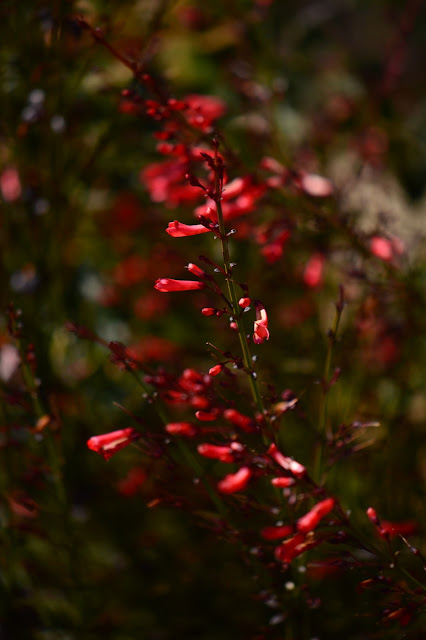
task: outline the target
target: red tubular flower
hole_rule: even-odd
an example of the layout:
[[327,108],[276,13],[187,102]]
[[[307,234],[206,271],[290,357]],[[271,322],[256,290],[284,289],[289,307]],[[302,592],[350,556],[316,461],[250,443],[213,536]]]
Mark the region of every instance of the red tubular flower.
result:
[[206,443],[198,445],[197,450],[199,454],[205,457],[219,460],[226,463],[231,463],[235,461],[233,449],[229,446],[225,445],[214,445]]
[[256,312],[256,319],[254,323],[254,327],[253,340],[256,344],[260,344],[264,342],[264,340],[269,340],[268,319],[266,311],[262,304],[259,302],[255,302]]
[[219,375],[222,371],[224,367],[224,365],[223,364],[219,364],[214,366],[209,369],[209,375],[214,377],[215,376]]
[[226,475],[217,485],[218,489],[221,493],[230,494],[243,490],[246,486],[250,479],[252,472],[248,467],[243,466],[235,473]]
[[372,507],[369,507],[366,512],[366,513],[368,517],[376,526],[380,526],[379,518],[378,518],[376,510]]
[[180,435],[188,437],[192,437],[196,435],[198,430],[195,426],[190,423],[186,422],[181,422],[179,423],[170,423],[165,426],[165,430],[172,435]]
[[333,509],[335,502],[333,498],[327,498],[316,505],[304,516],[298,520],[297,524],[297,528],[299,532],[303,533],[307,533],[314,530],[318,525],[321,520]]
[[271,479],[271,484],[276,487],[279,488],[287,488],[293,485],[295,482],[294,478],[288,477],[276,477]]
[[201,410],[197,411],[195,415],[198,420],[203,421],[212,421],[216,420],[219,414],[219,412],[215,409],[210,410],[212,411],[203,411]]
[[172,222],[169,222],[168,227],[166,231],[169,235],[175,238],[186,237],[203,234],[211,231],[212,230],[201,224],[191,225],[183,224],[176,220]]
[[87,442],[87,447],[103,456],[105,460],[109,460],[113,454],[135,441],[139,436],[138,432],[131,428],[127,428],[105,434],[91,437]]
[[[222,203],[222,212],[225,220],[230,220],[243,215],[250,213],[255,209],[257,202],[265,192],[266,188],[263,184],[253,184],[251,178],[249,176],[237,178],[226,184],[223,192]],[[216,215],[216,203],[212,200],[208,198],[207,203],[196,208],[195,213],[197,216],[202,215],[207,216],[214,220],[212,213]],[[209,215],[206,210],[206,205],[211,211]]]
[[305,535],[302,533],[297,533],[295,536],[284,541],[280,546],[275,549],[275,558],[279,561],[285,563],[289,563],[296,557],[305,551],[306,547],[305,542]]
[[289,471],[298,478],[302,478],[306,473],[306,468],[302,465],[296,461],[289,457],[285,456],[279,451],[273,442],[268,449],[267,454],[272,458],[283,468],[287,471]]
[[294,530],[291,525],[284,525],[282,526],[278,526],[266,527],[261,530],[261,536],[268,540],[277,540],[285,538],[292,534]]
[[215,315],[217,310],[214,308],[209,308],[207,307],[202,309],[202,315],[206,316],[206,317],[210,316]]
[[235,426],[248,433],[255,431],[253,420],[234,409],[228,409],[224,411],[224,418],[229,421]]
[[415,534],[418,528],[418,524],[414,521],[392,522],[383,520],[381,523],[381,527],[384,534],[392,538],[397,536],[400,534],[404,536]]
[[204,410],[209,408],[210,404],[209,400],[205,396],[199,395],[195,394],[197,395],[193,395],[190,399],[190,406],[197,410]]
[[186,267],[190,273],[191,273],[197,277],[202,278],[207,274],[199,267],[195,264],[193,263],[189,263]]
[[205,287],[204,283],[195,281],[183,280],[178,280],[167,278],[162,278],[156,280],[155,289],[161,292],[168,292],[187,291],[201,289]]

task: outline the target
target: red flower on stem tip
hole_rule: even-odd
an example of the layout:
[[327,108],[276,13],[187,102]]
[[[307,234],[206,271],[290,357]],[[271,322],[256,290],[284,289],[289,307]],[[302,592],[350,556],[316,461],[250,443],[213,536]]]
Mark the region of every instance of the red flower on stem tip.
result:
[[274,486],[278,488],[287,488],[295,484],[295,482],[294,478],[288,477],[276,477],[271,479],[271,484]]
[[308,550],[319,545],[323,541],[319,538],[315,538],[313,534],[306,534],[302,532],[299,532],[294,536],[285,541],[275,549],[275,556],[276,560],[285,564],[289,564],[293,559]]
[[[243,215],[250,213],[255,209],[257,202],[263,195],[266,189],[265,185],[253,184],[249,176],[236,178],[230,182],[226,183],[223,190],[221,203],[223,216],[225,220],[230,220]],[[216,215],[216,204],[213,199],[209,198],[206,203],[196,208],[194,213],[198,216],[202,215],[214,220]]]
[[182,280],[178,280],[167,278],[161,278],[156,280],[155,289],[161,292],[170,292],[187,291],[201,289],[205,287],[204,283],[195,281]]
[[283,468],[291,473],[298,478],[301,478],[306,475],[306,468],[302,465],[296,461],[289,457],[283,455],[278,449],[273,442],[268,449],[267,454],[272,458]]
[[193,263],[189,263],[186,267],[190,273],[191,273],[197,277],[202,278],[206,276],[206,273],[199,267],[195,264]]
[[203,234],[204,233],[211,232],[212,230],[201,224],[189,225],[181,223],[176,220],[168,223],[168,227],[166,231],[169,235],[175,238],[186,237]]
[[260,302],[255,302],[256,312],[256,319],[254,323],[254,327],[253,340],[256,344],[260,344],[264,342],[264,340],[269,340],[268,317],[265,309]]
[[252,472],[249,467],[243,466],[235,473],[226,475],[217,485],[218,489],[221,493],[230,494],[238,492],[244,489],[252,476]]
[[210,316],[216,315],[217,310],[215,308],[211,308],[207,307],[205,308],[203,308],[201,312],[202,314],[203,315],[207,317]]
[[139,438],[139,433],[132,428],[128,428],[92,437],[87,441],[87,447],[103,456],[105,460],[109,460],[112,456],[114,454],[123,448],[127,446]]
[[188,437],[192,437],[197,434],[198,430],[195,426],[188,422],[182,422],[178,423],[170,423],[165,426],[165,430],[172,435],[179,435]]
[[219,413],[217,409],[213,409],[209,411],[198,410],[195,414],[196,418],[201,421],[207,422],[216,420],[218,417]]
[[198,453],[203,456],[208,458],[220,460],[222,462],[231,463],[235,461],[234,454],[234,450],[231,446],[225,445],[216,445],[205,443],[201,443],[197,448]]
[[418,528],[418,524],[414,521],[394,522],[382,520],[381,523],[381,527],[383,535],[387,535],[392,538],[401,535],[405,536],[415,534]]
[[376,526],[380,526],[380,522],[376,511],[373,507],[369,507],[366,512],[367,516]]
[[317,504],[304,516],[299,519],[297,523],[297,530],[305,534],[314,530],[318,525],[321,520],[332,510],[335,504],[335,500],[332,498],[327,498]]
[[264,539],[269,540],[277,540],[285,538],[292,534],[294,530],[293,526],[289,525],[282,525],[280,526],[276,526],[266,527],[261,530],[261,535]]
[[209,369],[209,375],[214,377],[220,374],[224,368],[224,365],[222,364],[217,364]]
[[225,410],[223,415],[225,419],[229,421],[235,426],[248,433],[255,431],[254,423],[251,418],[241,413],[234,409],[230,408]]

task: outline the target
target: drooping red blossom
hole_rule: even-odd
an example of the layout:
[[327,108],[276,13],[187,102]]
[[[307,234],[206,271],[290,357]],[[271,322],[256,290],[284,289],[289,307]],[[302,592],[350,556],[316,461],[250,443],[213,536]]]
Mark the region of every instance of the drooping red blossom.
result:
[[231,463],[235,461],[235,457],[234,450],[231,446],[225,445],[214,445],[206,443],[201,443],[203,444],[198,445],[197,450],[199,454],[205,457],[219,460],[222,462]]
[[248,433],[255,431],[255,427],[254,422],[251,418],[243,414],[232,408],[225,410],[223,414],[224,418],[240,429]]
[[313,288],[317,288],[321,286],[323,282],[323,273],[324,269],[325,259],[324,255],[320,253],[316,253],[311,256],[306,265],[304,271],[303,278],[304,282],[308,287]]
[[256,318],[254,323],[254,327],[253,340],[255,344],[260,344],[264,342],[264,340],[269,340],[268,317],[265,309],[259,301],[255,302],[256,314]]
[[283,455],[278,449],[273,442],[268,449],[267,454],[272,458],[283,468],[291,473],[298,478],[303,478],[306,474],[306,468],[302,465],[296,461],[289,457]]
[[294,527],[290,525],[281,525],[279,526],[266,527],[261,530],[261,536],[268,540],[279,540],[287,537],[291,535],[294,531]]
[[167,278],[161,278],[156,280],[155,289],[161,292],[170,292],[187,291],[201,289],[205,287],[204,283],[195,281],[182,280],[178,280]]
[[168,227],[166,231],[169,235],[175,238],[186,237],[207,233],[213,231],[202,224],[189,225],[181,223],[176,220],[168,223]]
[[199,432],[196,426],[188,422],[180,422],[178,423],[170,423],[165,426],[165,430],[172,435],[180,435],[188,437],[193,437]]
[[235,493],[241,491],[245,488],[249,481],[252,475],[252,471],[249,467],[243,466],[235,473],[226,475],[217,485],[218,490],[222,493],[229,494]]
[[126,428],[105,434],[91,437],[87,442],[87,447],[103,456],[105,460],[109,460],[116,452],[127,446],[139,438],[138,432],[132,428]]
[[335,500],[332,498],[328,498],[318,503],[306,514],[297,521],[297,530],[305,534],[314,530],[318,525],[321,520],[332,510],[335,504]]
[[147,474],[145,470],[139,467],[135,467],[130,469],[126,476],[118,482],[117,487],[118,492],[125,497],[129,497],[136,494],[143,485],[147,478]]

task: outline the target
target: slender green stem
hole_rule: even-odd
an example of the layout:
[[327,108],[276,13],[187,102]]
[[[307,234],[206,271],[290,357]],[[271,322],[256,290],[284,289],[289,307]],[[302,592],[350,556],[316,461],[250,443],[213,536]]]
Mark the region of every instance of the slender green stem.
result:
[[[21,359],[21,370],[25,386],[32,403],[35,417],[39,419],[47,416],[49,412],[45,409],[40,399],[35,378],[27,357],[22,341],[20,337],[20,333],[16,325],[16,319],[12,310],[10,317],[12,334],[15,340]],[[47,427],[43,433],[48,462],[50,467],[53,483],[59,503],[65,510],[66,500],[66,495],[62,477],[61,462],[56,448],[52,431]]]
[[315,453],[314,472],[314,477],[318,484],[321,484],[323,469],[324,450],[327,437],[330,433],[327,424],[329,395],[330,389],[330,375],[333,353],[344,305],[343,288],[340,286],[340,297],[337,303],[332,328],[329,332],[328,337],[328,345],[323,374],[320,404],[319,410],[318,429],[319,442],[318,442]]
[[254,402],[259,412],[264,413],[264,406],[256,376],[256,373],[253,368],[253,363],[249,348],[244,326],[242,315],[239,306],[235,282],[232,278],[232,270],[229,251],[229,246],[224,221],[220,197],[221,197],[221,187],[220,180],[217,170],[215,176],[215,184],[216,206],[225,272],[229,295],[231,301],[234,320],[236,322],[243,358],[243,362],[249,377],[251,390]]

